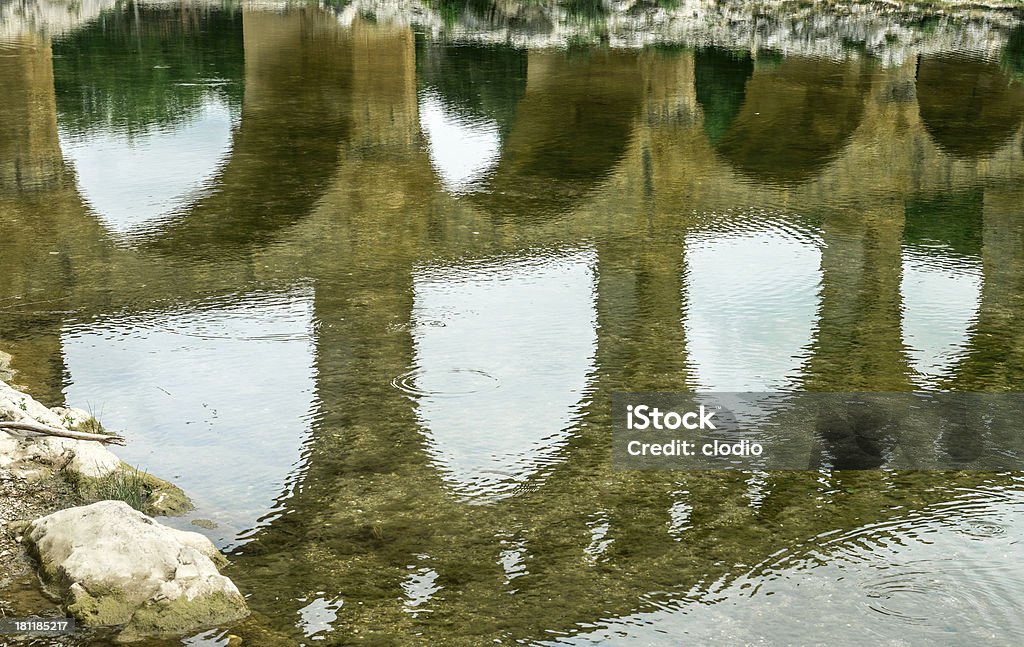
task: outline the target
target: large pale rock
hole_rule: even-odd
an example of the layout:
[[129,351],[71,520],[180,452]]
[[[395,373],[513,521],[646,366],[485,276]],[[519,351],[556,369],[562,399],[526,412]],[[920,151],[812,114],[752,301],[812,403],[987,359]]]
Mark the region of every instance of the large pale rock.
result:
[[87,422],[94,417],[90,414],[82,409],[71,407],[54,407],[49,410],[59,418],[64,426],[70,428],[74,428]]
[[249,613],[245,602],[235,585],[217,569],[226,562],[208,539],[197,533],[176,530],[158,523],[122,502],[105,501],[63,510],[31,522],[26,533],[26,540],[40,562],[44,579],[59,590],[70,612],[87,626],[124,625],[122,640],[155,634],[180,634],[241,619]]
[[[36,469],[40,465],[51,466],[58,469],[68,469],[87,477],[98,478],[108,475],[121,467],[121,461],[100,443],[55,437],[44,437],[0,431],[0,468],[7,468],[15,471]],[[0,381],[0,419],[12,421],[32,421],[53,427],[67,429],[83,422],[89,414],[75,409],[60,409],[52,410],[25,394]]]

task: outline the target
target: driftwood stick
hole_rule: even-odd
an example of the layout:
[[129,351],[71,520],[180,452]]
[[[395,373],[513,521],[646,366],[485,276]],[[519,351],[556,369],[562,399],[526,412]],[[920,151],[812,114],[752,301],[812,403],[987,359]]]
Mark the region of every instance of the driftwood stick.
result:
[[90,433],[60,429],[38,423],[26,422],[0,421],[0,429],[9,429],[27,431],[45,435],[69,438],[78,440],[95,441],[105,444],[125,445],[126,441],[123,437],[115,435],[99,434]]

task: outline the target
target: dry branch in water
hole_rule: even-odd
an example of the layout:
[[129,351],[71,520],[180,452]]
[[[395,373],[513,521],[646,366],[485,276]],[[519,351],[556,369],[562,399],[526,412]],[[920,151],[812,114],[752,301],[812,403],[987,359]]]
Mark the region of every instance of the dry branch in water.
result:
[[33,432],[39,434],[69,438],[78,440],[93,441],[108,444],[126,445],[126,441],[122,436],[90,433],[60,429],[38,423],[26,422],[0,421],[0,429],[9,429]]

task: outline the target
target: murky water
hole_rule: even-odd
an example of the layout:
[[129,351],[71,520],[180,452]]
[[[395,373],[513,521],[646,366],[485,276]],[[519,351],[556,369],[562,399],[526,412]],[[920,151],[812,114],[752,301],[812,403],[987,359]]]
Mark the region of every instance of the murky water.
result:
[[[701,474],[613,471],[609,453],[611,392],[622,390],[1015,391],[1024,386],[1024,24],[1005,11],[958,17],[791,7],[792,13],[746,15],[734,7],[572,3],[559,10],[434,4],[432,11],[404,14],[381,2],[329,7],[94,3],[0,14],[0,347],[14,354],[18,381],[44,402],[86,406],[130,438],[123,459],[180,484],[197,502],[196,512],[171,524],[206,533],[231,555],[230,574],[250,600],[251,619],[186,639],[185,645],[224,644],[229,631],[254,644],[531,644],[1022,643],[1024,482],[1019,474],[865,472]],[[80,642],[106,645],[107,635],[82,635]]]

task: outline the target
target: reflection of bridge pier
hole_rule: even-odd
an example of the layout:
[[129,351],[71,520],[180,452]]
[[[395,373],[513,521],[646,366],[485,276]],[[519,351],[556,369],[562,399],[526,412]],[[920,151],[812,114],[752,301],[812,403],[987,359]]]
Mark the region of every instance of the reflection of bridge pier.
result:
[[901,391],[912,390],[902,338],[900,282],[902,258],[903,203],[894,201],[883,207],[872,206],[829,213],[823,218],[822,285],[818,322],[812,357],[808,363],[804,380],[805,388],[812,390],[860,390]]
[[685,390],[689,381],[683,329],[684,304],[683,283],[684,262],[682,245],[677,237],[659,241],[656,234],[646,241],[630,238],[605,243],[598,247],[597,320],[598,340],[596,373],[612,379],[613,383],[596,385],[603,398],[609,398],[612,391]]
[[984,191],[983,214],[982,264],[984,276],[977,318],[965,356],[949,381],[949,387],[958,390],[1017,390],[1024,377],[1024,341],[1020,338],[1024,325],[1020,315],[1024,310],[1024,189],[1019,185],[988,188]]
[[0,121],[3,125],[0,135],[0,191],[29,193],[48,190],[67,177],[58,144],[51,49],[49,40],[42,37],[25,37],[13,46],[23,53],[17,55],[5,54],[0,60],[0,85],[4,90],[5,98],[0,104]]
[[15,44],[18,54],[0,56],[0,125],[0,274],[0,338],[4,351],[12,353],[18,381],[44,402],[59,403],[64,374],[60,340],[63,312],[72,308],[66,294],[76,280],[74,256],[80,253],[77,244],[95,242],[95,234],[74,189],[74,179],[64,163],[58,140],[52,57],[49,39],[25,36]]
[[361,150],[386,148],[399,154],[412,155],[420,144],[419,125],[417,118],[416,73],[416,57],[413,32],[406,28],[392,28],[358,22],[351,27],[353,81],[351,114],[353,136],[348,143],[348,155]]
[[[417,156],[414,60],[411,56],[411,33],[358,24],[349,36],[351,79],[343,120],[353,125],[348,138],[338,143],[338,160],[330,169],[331,185],[311,210],[310,217],[285,234],[286,245],[266,255],[267,262],[280,267],[295,262],[290,250],[303,254],[315,288],[317,399],[320,403],[304,453],[303,476],[282,506],[289,511],[255,533],[239,561],[251,567],[232,574],[241,587],[256,591],[253,606],[272,616],[274,624],[292,624],[296,609],[276,599],[296,600],[322,589],[343,599],[358,596],[368,603],[359,609],[346,606],[352,626],[364,626],[384,618],[390,632],[414,633],[401,627],[412,619],[402,611],[401,587],[418,555],[430,550],[430,535],[440,528],[453,527],[441,479],[425,446],[414,397],[394,385],[415,361],[413,274],[428,223],[418,216],[420,202],[432,192],[429,168],[415,168],[424,161]],[[277,588],[262,586],[268,577],[281,583]],[[309,553],[302,559],[293,559],[297,547]],[[377,592],[356,589],[369,585]]]

